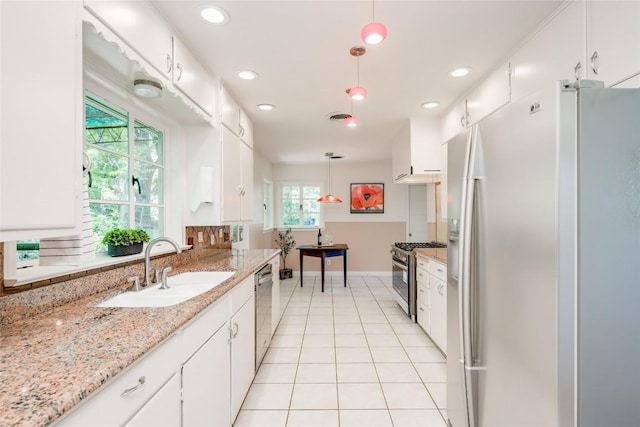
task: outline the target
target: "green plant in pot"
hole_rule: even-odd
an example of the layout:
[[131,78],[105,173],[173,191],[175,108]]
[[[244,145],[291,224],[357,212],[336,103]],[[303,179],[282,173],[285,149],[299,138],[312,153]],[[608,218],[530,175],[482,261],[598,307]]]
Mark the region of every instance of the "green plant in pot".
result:
[[143,248],[143,243],[147,242],[151,239],[149,235],[144,229],[114,229],[106,233],[102,241],[103,244],[107,245],[107,254],[113,257],[130,255],[140,253],[141,253]]
[[292,269],[286,268],[286,258],[290,251],[295,247],[296,243],[293,237],[291,228],[290,227],[283,231],[278,231],[278,237],[275,241],[278,247],[281,251],[280,256],[282,260],[282,267],[279,272],[280,279],[292,278]]

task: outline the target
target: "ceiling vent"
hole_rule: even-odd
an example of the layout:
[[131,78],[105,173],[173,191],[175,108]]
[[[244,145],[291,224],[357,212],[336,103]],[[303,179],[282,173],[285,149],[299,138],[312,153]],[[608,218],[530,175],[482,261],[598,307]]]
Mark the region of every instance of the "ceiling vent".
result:
[[338,121],[343,121],[347,119],[348,118],[353,117],[349,114],[345,113],[330,113],[326,116],[328,120],[333,122]]

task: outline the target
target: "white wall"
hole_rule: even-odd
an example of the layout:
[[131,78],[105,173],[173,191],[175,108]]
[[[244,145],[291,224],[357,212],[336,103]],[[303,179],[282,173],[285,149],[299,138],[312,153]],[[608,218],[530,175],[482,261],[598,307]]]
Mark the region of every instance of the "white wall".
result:
[[[380,222],[407,221],[408,189],[406,185],[392,183],[391,159],[387,161],[368,163],[355,163],[339,159],[331,161],[331,192],[343,200],[342,204],[323,204],[324,222]],[[350,183],[384,183],[384,214],[350,214]],[[285,181],[300,181],[319,182],[324,185],[323,194],[329,190],[327,183],[328,164],[325,162],[321,164],[307,165],[290,165],[278,164],[273,166],[273,175],[276,194],[276,205],[278,200],[277,193],[279,183]],[[276,211],[276,226],[279,216],[278,209]]]

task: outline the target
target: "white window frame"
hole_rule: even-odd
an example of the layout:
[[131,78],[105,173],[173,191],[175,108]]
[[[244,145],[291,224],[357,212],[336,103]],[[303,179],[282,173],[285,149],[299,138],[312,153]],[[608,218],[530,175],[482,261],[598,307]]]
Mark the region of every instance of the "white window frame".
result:
[[[277,226],[278,229],[284,229],[289,228],[289,226],[283,224],[283,212],[282,205],[283,201],[282,196],[282,190],[283,186],[315,187],[319,187],[321,195],[325,191],[323,183],[319,181],[302,181],[290,180],[288,181],[279,181],[277,187],[276,204]],[[318,223],[313,225],[306,225],[302,224],[291,227],[294,230],[304,230],[315,229],[324,227],[324,212],[321,203],[318,216]]]
[[[135,228],[135,211],[136,207],[158,207],[162,212],[162,221],[160,235],[165,235],[166,225],[166,215],[167,209],[166,205],[167,151],[166,137],[167,133],[165,129],[158,123],[148,117],[132,106],[122,106],[104,98],[92,91],[88,90],[84,94],[85,96],[83,105],[87,102],[87,98],[92,98],[92,101],[98,104],[103,104],[115,110],[120,110],[126,112],[128,119],[128,153],[120,152],[101,147],[95,147],[97,149],[112,153],[127,159],[129,175],[135,175],[135,161],[150,164],[161,169],[162,173],[162,203],[159,204],[136,202],[135,197],[135,187],[130,184],[129,189],[128,201],[115,200],[88,199],[90,203],[94,203],[129,206],[129,223],[126,227]],[[135,157],[135,122],[141,122],[146,125],[150,126],[162,133],[162,163],[156,163],[141,159]],[[94,237],[98,239],[99,235]]]

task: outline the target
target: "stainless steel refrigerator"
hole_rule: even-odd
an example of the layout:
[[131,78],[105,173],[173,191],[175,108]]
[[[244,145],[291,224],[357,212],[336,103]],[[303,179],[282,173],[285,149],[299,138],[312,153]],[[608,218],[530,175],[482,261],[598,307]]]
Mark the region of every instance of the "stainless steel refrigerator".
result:
[[560,82],[501,109],[448,142],[448,186],[449,212],[447,412],[452,427],[625,427],[640,426],[640,89],[604,89],[600,82],[584,81],[577,83]]

